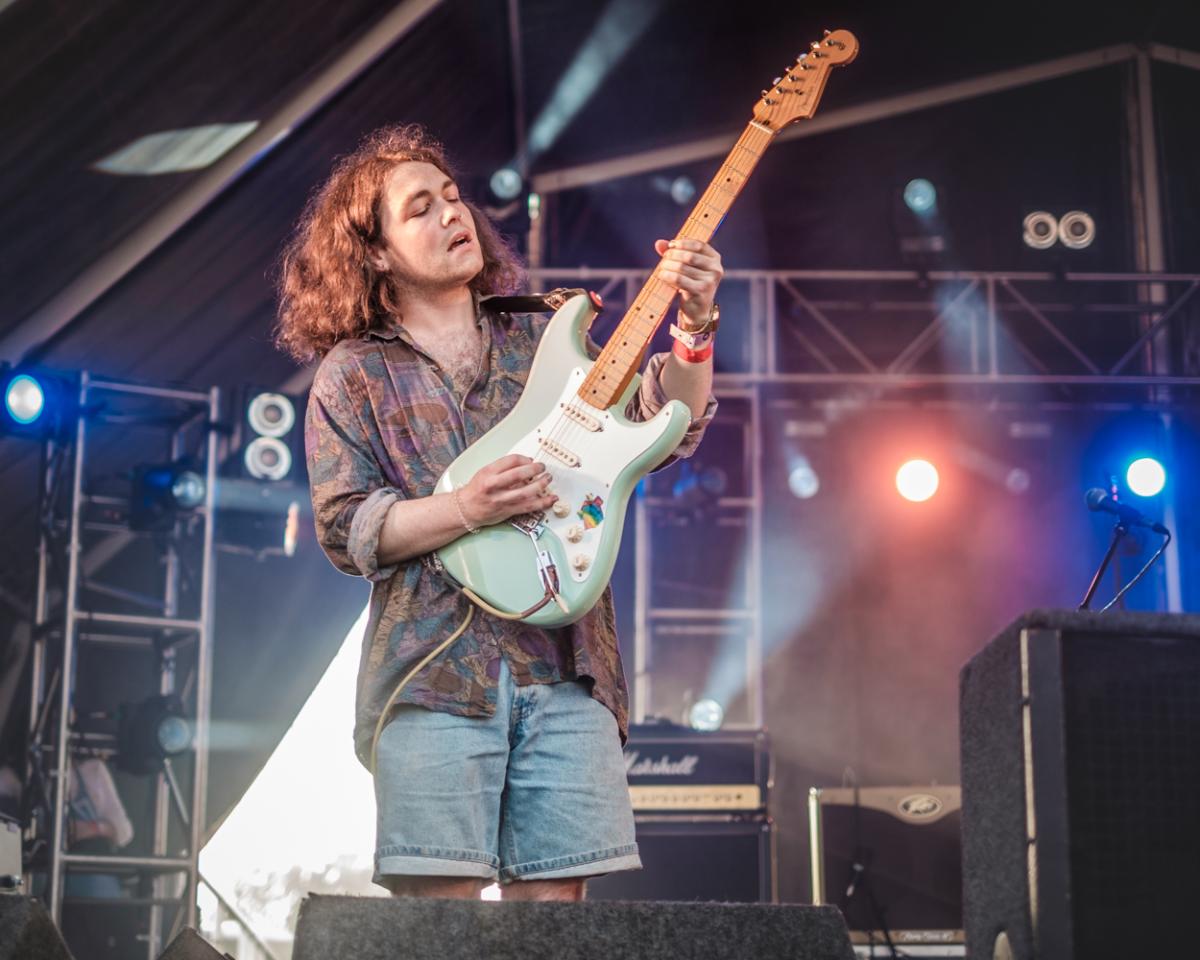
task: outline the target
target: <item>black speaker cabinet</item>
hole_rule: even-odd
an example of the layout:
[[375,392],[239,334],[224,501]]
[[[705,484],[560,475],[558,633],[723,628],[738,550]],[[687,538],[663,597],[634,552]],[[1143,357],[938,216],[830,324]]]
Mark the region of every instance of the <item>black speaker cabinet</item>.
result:
[[73,960],[59,933],[38,901],[12,893],[2,893],[0,897],[0,960]]
[[958,786],[916,785],[810,789],[809,798],[810,863],[814,904],[835,904],[844,914],[854,943],[884,944],[888,935],[896,945],[963,943],[960,816],[961,792]]
[[593,900],[704,901],[767,903],[776,901],[774,827],[768,818],[756,816],[638,816],[634,818],[643,870],[615,873],[588,881],[587,897]]
[[1019,618],[966,664],[960,676],[964,868],[964,912],[968,952],[975,958],[1008,957],[1024,960],[1186,955],[1194,937],[1191,920],[1200,879],[1200,617],[1187,615],[1113,614],[1036,611]]
[[834,908],[790,905],[666,903],[536,902],[493,903],[467,900],[311,896],[301,903],[292,960],[594,960],[601,957],[611,960],[855,960],[843,919]]

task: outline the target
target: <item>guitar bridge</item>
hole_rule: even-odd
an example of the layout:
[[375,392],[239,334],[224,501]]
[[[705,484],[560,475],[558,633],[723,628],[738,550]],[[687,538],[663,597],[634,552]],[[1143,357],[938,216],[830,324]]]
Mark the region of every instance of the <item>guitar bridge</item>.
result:
[[534,512],[512,517],[508,521],[515,529],[531,537],[539,537],[545,526],[546,517],[543,512]]

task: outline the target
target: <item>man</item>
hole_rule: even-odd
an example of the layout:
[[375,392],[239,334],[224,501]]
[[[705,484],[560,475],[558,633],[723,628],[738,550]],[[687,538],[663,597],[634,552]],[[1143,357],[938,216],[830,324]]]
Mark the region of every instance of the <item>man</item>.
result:
[[[621,748],[627,729],[627,694],[615,636],[611,589],[581,621],[561,630],[544,630],[477,611],[453,646],[414,673],[414,668],[459,627],[470,605],[426,563],[432,552],[473,530],[552,505],[556,498],[542,465],[512,454],[486,467],[451,495],[431,493],[448,464],[510,411],[521,394],[546,316],[499,312],[483,297],[513,291],[522,281],[521,267],[484,215],[462,198],[441,149],[420,127],[379,130],[340,163],[310,202],[282,258],[278,343],[299,359],[322,358],[312,386],[306,421],[306,441],[317,537],[335,566],[374,584],[358,680],[355,739],[358,756],[374,773],[379,820],[375,879],[398,895],[477,897],[483,885],[498,877],[506,898],[582,900],[586,877],[639,866]],[[645,420],[672,397],[687,402],[694,419],[675,456],[690,455],[713,414],[711,344],[654,356],[629,414]],[[681,290],[681,323],[698,329],[709,320],[722,270],[719,256],[707,243],[657,241],[656,249],[666,262],[663,278]]]

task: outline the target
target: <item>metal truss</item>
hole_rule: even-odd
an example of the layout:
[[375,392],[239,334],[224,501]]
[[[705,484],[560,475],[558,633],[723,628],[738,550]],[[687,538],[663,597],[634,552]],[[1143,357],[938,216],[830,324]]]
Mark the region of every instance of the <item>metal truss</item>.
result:
[[[654,475],[644,479],[634,505],[636,538],[634,662],[631,711],[633,723],[644,723],[659,715],[686,723],[683,713],[692,703],[716,695],[729,696],[715,674],[728,663],[741,672],[732,688],[738,691],[742,709],[734,715],[728,702],[720,704],[727,713],[724,727],[758,729],[764,724],[762,582],[763,495],[760,444],[762,421],[758,391],[752,388],[718,388],[718,400],[736,412],[729,422],[740,427],[738,442],[726,454],[743,462],[744,489],[729,491],[696,509],[682,509],[670,492],[670,481],[661,484]],[[739,542],[744,554],[733,564],[733,582],[715,590],[705,588],[707,603],[681,602],[678,590],[672,591],[654,574],[665,566],[658,558],[680,557],[681,551],[695,551],[698,532],[704,540],[720,526],[729,529],[723,547]],[[670,681],[689,670],[694,672],[694,687],[687,703],[663,694],[655,680]],[[686,643],[690,649],[682,664],[660,649],[667,640]],[[654,530],[655,520],[674,520]],[[709,645],[709,657],[697,653]]]
[[[1181,371],[1159,373],[1171,359],[1162,355],[1170,335],[1194,326],[1200,274],[837,270],[776,271],[730,270],[722,282],[723,339],[738,338],[738,349],[718,350],[718,383],[725,386],[768,384],[899,387],[926,386],[1020,387],[1024,386],[1153,388],[1200,387],[1200,376]],[[649,274],[639,269],[542,269],[533,271],[533,287],[584,286],[615,302],[629,303]]]
[[[26,865],[28,888],[34,872],[45,874],[45,896],[54,922],[61,922],[68,874],[97,873],[144,879],[145,894],[106,901],[99,909],[143,909],[148,911],[147,957],[157,957],[169,933],[186,925],[195,926],[199,851],[204,840],[212,666],[215,510],[219,393],[144,386],[96,378],[80,374],[77,415],[69,436],[47,441],[43,459],[32,660],[28,783],[35,803],[28,839],[37,856]],[[135,854],[79,853],[69,848],[71,813],[69,791],[73,761],[85,756],[113,757],[118,753],[115,735],[88,728],[79,704],[87,702],[95,674],[79,667],[97,649],[136,651],[152,659],[144,675],[157,678],[145,696],[180,694],[194,729],[191,750],[165,763],[154,777],[149,822]],[[188,453],[205,482],[204,504],[154,535],[130,531],[129,436],[139,430],[158,438],[160,462],[176,462]],[[150,587],[102,582],[86,556],[138,538],[152,542],[154,561],[139,579]]]

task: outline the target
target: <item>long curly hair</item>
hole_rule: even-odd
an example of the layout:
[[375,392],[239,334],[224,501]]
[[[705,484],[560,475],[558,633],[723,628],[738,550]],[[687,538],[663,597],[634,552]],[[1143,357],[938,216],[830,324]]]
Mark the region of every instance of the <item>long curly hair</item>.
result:
[[[274,341],[278,347],[303,363],[323,356],[341,340],[358,336],[401,316],[399,290],[393,274],[373,267],[369,254],[380,249],[382,242],[380,203],[389,174],[399,162],[425,161],[456,179],[441,145],[419,124],[385,126],[365,137],[354,152],[338,159],[329,177],[311,196],[279,260],[277,290],[279,299]],[[483,259],[483,268],[468,285],[479,295],[508,294],[522,287],[525,272],[519,258],[481,209],[465,201],[473,217]]]

